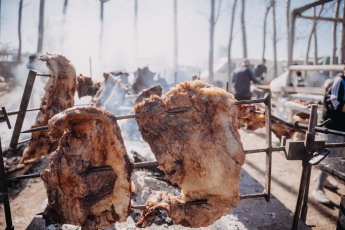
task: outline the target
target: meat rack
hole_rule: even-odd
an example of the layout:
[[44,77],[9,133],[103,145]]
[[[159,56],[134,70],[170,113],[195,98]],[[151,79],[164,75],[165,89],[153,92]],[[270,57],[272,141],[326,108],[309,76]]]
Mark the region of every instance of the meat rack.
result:
[[[288,160],[302,160],[303,171],[302,172],[300,187],[293,222],[292,229],[297,229],[301,210],[302,209],[301,219],[305,222],[307,211],[308,191],[309,187],[311,163],[309,161],[314,157],[313,153],[316,151],[326,147],[338,147],[345,146],[345,143],[329,144],[319,144],[317,148],[315,148],[315,130],[317,117],[316,110],[316,106],[312,106],[311,116],[307,134],[303,145],[297,142],[287,141],[283,138],[283,146],[279,147],[272,147],[272,131],[271,122],[272,118],[271,109],[271,97],[269,94],[265,94],[264,98],[253,100],[237,101],[236,105],[245,104],[264,103],[265,107],[265,122],[266,144],[266,148],[249,150],[244,150],[244,154],[248,154],[262,152],[266,154],[265,167],[265,185],[262,193],[241,195],[240,199],[246,199],[262,197],[268,202],[270,201],[271,189],[272,152],[284,151],[285,155]],[[0,119],[0,121],[6,121],[10,130],[11,126],[8,119],[8,115],[13,115],[18,114],[10,145],[11,148],[16,148],[17,146],[26,112],[31,110],[27,109],[36,76],[43,76],[50,77],[46,74],[39,74],[30,69],[19,110],[11,113],[7,113],[5,108],[2,108],[3,115]],[[0,139],[0,175],[0,179],[4,203],[5,214],[7,227],[6,230],[10,230],[14,229],[12,222],[10,207],[7,188],[7,176],[5,173],[3,157],[1,145],[1,136]],[[292,124],[285,122],[285,124],[291,127],[306,129],[306,127],[297,123]],[[317,130],[326,133],[330,130],[323,131]],[[31,177],[24,177],[21,179],[29,178]],[[345,136],[345,132],[341,134]]]

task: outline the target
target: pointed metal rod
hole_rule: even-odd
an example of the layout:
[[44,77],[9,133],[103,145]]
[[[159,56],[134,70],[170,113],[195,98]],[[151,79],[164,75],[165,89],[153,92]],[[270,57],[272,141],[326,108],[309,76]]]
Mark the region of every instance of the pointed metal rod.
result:
[[[185,206],[196,205],[200,205],[207,204],[207,200],[197,200],[195,201],[191,201],[182,203],[178,203],[178,206],[182,207]],[[264,196],[263,192],[262,195],[260,192],[260,194],[242,195],[240,197],[241,201],[243,199],[256,198],[260,197],[264,197]],[[146,205],[132,205],[131,208],[134,209],[145,209]],[[35,215],[41,215],[44,213],[42,212],[38,213]]]
[[[134,168],[144,168],[156,166],[160,166],[159,165],[157,161],[150,161],[148,162],[144,162],[134,163]],[[19,176],[7,179],[12,181],[17,180],[24,179],[37,178],[41,176],[43,174],[41,172],[37,173],[31,174]],[[111,166],[102,166],[100,167],[94,167],[88,168],[86,172],[92,172],[105,171],[109,171],[113,170]]]
[[[191,109],[191,107],[182,107],[180,108],[176,108],[168,110],[167,113],[170,115],[174,115],[174,114],[187,111]],[[48,126],[43,126],[39,127],[33,128],[20,132],[23,133],[29,133],[39,131],[48,130]],[[140,117],[140,114],[129,114],[131,115],[116,116],[117,121],[118,120],[134,118]]]
[[[41,110],[41,108],[30,108],[32,109],[27,109],[27,110],[23,112],[16,110],[18,111],[11,111],[5,113],[9,116],[13,115],[17,115],[17,114],[26,112],[33,111]],[[86,106],[91,105],[93,104],[81,104],[79,105],[75,105],[72,107],[82,106]],[[0,114],[0,115],[4,115],[4,113]]]
[[[134,168],[141,168],[158,167],[159,165],[160,164],[156,161],[149,161],[147,162],[142,162],[134,163]],[[10,178],[7,180],[18,180],[23,179],[36,178],[41,176],[42,174],[40,171],[39,173],[31,174]],[[102,166],[100,167],[91,167],[87,169],[88,174],[90,172],[107,171],[111,171],[113,167],[109,166]],[[258,149],[248,150],[243,150],[244,154],[249,154],[262,152],[266,152],[269,150],[266,148],[262,149]],[[275,152],[280,151],[284,151],[285,147],[283,146],[279,147],[276,147],[272,148],[272,151]]]

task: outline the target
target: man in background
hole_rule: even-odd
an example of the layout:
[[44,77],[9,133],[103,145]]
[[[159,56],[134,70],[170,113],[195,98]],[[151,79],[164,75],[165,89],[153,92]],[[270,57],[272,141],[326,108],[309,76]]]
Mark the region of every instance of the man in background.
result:
[[251,81],[255,83],[256,84],[260,84],[260,79],[256,77],[250,68],[250,61],[247,59],[243,59],[241,65],[234,70],[233,75],[232,81],[235,92],[234,91],[235,99],[240,100],[251,100],[250,83]]
[[[323,102],[323,115],[322,119],[325,121],[330,118],[332,121],[325,125],[326,128],[335,130],[345,132],[345,71],[344,73],[336,76],[333,80],[330,80],[326,86],[326,90]],[[315,199],[321,203],[329,204],[330,202],[326,195],[324,191],[324,187],[327,187],[331,189],[336,189],[338,185],[327,180],[328,173],[320,169],[316,178],[316,188],[312,192]],[[345,142],[345,137],[331,134],[326,134],[326,142],[329,143]],[[328,157],[344,157],[344,148],[329,148],[330,154]],[[327,159],[324,160],[327,161]]]
[[256,77],[261,79],[261,81],[263,81],[267,73],[267,67],[265,66],[266,62],[266,60],[264,57],[262,60],[262,63],[257,66],[255,70],[255,73]]

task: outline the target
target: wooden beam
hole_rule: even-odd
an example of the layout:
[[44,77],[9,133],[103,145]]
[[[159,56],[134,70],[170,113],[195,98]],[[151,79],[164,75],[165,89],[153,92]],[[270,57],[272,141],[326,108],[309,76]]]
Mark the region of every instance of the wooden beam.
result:
[[284,87],[284,92],[291,93],[304,93],[320,95],[324,95],[325,91],[325,89],[321,87]]
[[305,5],[300,7],[293,10],[292,11],[293,14],[299,15],[306,11],[307,10],[313,7],[324,4],[333,0],[318,0],[320,1],[316,1]]
[[338,22],[343,22],[343,19],[341,18],[337,18],[321,17],[314,17],[310,16],[296,15],[297,18],[310,19],[310,20],[323,21]]
[[301,71],[330,71],[343,72],[344,70],[345,65],[292,65],[288,67],[289,70],[294,71],[298,70]]

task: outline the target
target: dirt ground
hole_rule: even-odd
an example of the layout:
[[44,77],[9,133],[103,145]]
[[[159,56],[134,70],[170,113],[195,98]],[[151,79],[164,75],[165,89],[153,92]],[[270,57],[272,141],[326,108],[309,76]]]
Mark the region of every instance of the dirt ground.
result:
[[[227,223],[226,218],[231,219],[237,223],[230,228],[225,229],[290,229],[292,222],[292,214],[296,205],[297,196],[302,167],[300,161],[287,161],[278,151],[273,154],[272,181],[272,198],[270,203],[266,203],[263,198],[259,198],[248,200],[244,200],[224,219],[222,218],[220,223]],[[15,197],[10,199],[13,223],[16,229],[25,229],[35,217],[35,214],[41,211],[45,206],[46,192],[41,179],[30,179],[25,188]],[[340,194],[345,194],[345,186],[340,183],[338,191],[333,191],[325,190],[332,203],[329,205],[322,205],[315,201],[311,194],[311,189],[314,187],[315,183],[312,179],[311,184],[308,214],[306,224],[312,227],[312,229],[335,229],[339,210]],[[255,187],[254,192],[261,192],[264,184],[265,153],[248,154],[246,160],[244,167],[243,178],[240,187],[242,186],[241,195],[245,186],[252,188],[248,183]],[[265,139],[264,130],[262,129],[254,133],[243,130],[240,131],[245,150],[250,149],[261,148],[265,146]],[[5,222],[3,204],[0,207],[0,228],[4,230]],[[224,224],[219,224],[214,229],[224,229]],[[311,179],[316,175],[318,169],[313,169]],[[119,225],[115,229],[129,229]],[[142,152],[145,149],[141,148]]]

